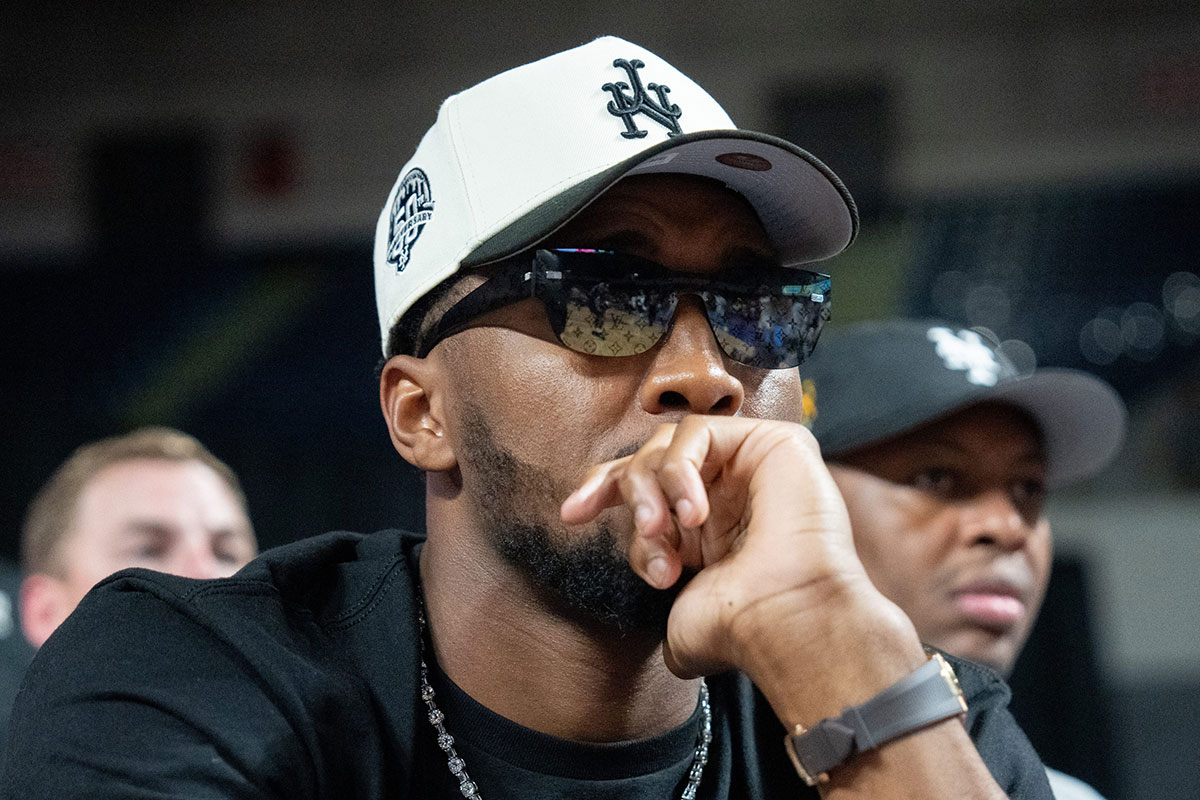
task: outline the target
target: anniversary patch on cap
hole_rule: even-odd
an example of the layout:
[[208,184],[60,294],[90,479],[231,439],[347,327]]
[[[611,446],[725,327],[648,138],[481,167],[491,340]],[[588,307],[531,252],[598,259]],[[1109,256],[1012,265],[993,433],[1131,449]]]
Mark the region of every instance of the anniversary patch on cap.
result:
[[413,246],[428,222],[432,219],[434,203],[428,178],[422,169],[414,167],[401,177],[391,208],[386,261],[399,272],[404,270],[409,261]]

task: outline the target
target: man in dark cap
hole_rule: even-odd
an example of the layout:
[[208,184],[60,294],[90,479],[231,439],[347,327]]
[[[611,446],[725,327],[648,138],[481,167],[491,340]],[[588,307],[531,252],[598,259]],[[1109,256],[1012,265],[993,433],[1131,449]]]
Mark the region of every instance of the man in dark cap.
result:
[[[817,409],[812,429],[847,504],[857,550],[873,583],[908,614],[924,642],[1009,675],[1036,618],[1050,575],[1051,531],[1043,510],[1048,491],[1089,478],[1113,461],[1125,431],[1125,406],[1110,385],[1080,370],[1040,369],[1022,375],[994,344],[978,332],[937,321],[896,320],[858,324],[828,332],[815,356],[800,369],[812,383]],[[1098,793],[1077,779],[1049,771],[1056,798],[1096,799]]]

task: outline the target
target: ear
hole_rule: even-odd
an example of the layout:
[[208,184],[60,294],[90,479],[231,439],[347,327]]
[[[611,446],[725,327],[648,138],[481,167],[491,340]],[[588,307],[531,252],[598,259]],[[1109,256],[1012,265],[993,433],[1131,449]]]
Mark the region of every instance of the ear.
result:
[[380,379],[380,403],[394,447],[410,463],[426,472],[448,471],[457,465],[456,455],[445,433],[442,376],[440,369],[432,360],[400,355],[391,358],[383,367]]
[[34,648],[39,648],[54,631],[69,615],[74,608],[65,584],[59,579],[43,573],[34,573],[24,579],[20,587],[19,612],[22,628],[26,638]]

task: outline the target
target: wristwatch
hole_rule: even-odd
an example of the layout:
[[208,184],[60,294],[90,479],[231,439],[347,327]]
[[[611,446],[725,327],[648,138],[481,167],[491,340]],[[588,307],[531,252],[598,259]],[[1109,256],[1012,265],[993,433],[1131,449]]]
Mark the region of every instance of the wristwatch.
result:
[[872,749],[934,723],[955,716],[965,719],[967,707],[960,685],[951,665],[935,650],[927,663],[864,703],[846,708],[839,717],[824,719],[807,729],[800,725],[785,738],[785,747],[800,776],[809,787],[827,781],[829,771],[862,752]]

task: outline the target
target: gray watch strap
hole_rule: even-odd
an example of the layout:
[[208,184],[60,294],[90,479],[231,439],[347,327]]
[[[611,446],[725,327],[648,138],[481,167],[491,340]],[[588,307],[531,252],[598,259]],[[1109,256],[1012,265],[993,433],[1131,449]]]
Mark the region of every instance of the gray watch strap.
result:
[[891,740],[933,723],[966,712],[966,706],[951,667],[936,653],[927,663],[861,705],[848,707],[839,717],[823,719],[809,730],[788,736],[789,752],[802,778],[811,785],[817,783],[831,769],[843,763],[856,754],[879,746]]

